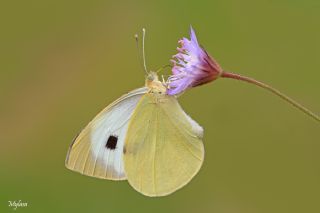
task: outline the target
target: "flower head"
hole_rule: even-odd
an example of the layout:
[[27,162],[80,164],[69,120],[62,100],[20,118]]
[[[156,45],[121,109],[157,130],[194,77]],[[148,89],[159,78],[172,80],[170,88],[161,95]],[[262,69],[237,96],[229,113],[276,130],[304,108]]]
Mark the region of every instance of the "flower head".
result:
[[186,89],[198,86],[207,83],[216,79],[220,76],[223,70],[217,62],[200,46],[198,42],[194,31],[191,26],[190,33],[190,41],[186,38],[179,40],[180,47],[177,48],[178,52],[171,61],[173,63],[172,74],[168,79],[168,85],[169,89],[167,91],[167,95],[175,95],[184,92]]

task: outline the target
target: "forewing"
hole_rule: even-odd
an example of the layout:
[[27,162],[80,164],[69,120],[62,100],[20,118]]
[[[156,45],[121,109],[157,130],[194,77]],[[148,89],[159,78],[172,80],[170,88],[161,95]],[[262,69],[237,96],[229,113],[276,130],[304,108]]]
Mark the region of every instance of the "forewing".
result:
[[123,157],[122,159],[123,151],[124,141],[130,119],[135,108],[142,95],[146,93],[147,88],[139,88],[121,97],[103,110],[86,126],[74,140],[69,149],[66,160],[66,167],[70,169],[85,175],[106,179],[119,180],[127,179],[124,172]]
[[125,172],[129,183],[138,191],[147,196],[162,196],[170,194],[188,183],[200,169],[204,158],[204,149],[202,141],[203,129],[198,124],[185,114],[175,98],[170,96],[164,95],[146,94],[141,99],[134,113],[130,122],[125,143],[125,152],[124,156]]

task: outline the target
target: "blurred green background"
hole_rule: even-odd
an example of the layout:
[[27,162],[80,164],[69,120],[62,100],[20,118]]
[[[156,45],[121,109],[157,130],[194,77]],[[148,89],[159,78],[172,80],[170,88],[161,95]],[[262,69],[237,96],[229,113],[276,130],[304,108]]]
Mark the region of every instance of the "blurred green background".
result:
[[315,111],[320,112],[319,82],[320,74],[320,2],[315,0],[269,0],[157,1],[110,1],[96,0],[90,1],[32,0],[28,1],[1,1],[0,13],[0,208],[0,212],[13,212],[12,208],[8,206],[8,201],[21,200],[28,203],[27,208],[17,208],[19,212],[213,212],[221,213],[320,212],[320,141],[319,124],[268,92],[247,84],[227,79],[218,80],[213,83],[186,92],[179,100],[185,111],[205,128],[205,142],[206,155],[204,164],[199,174],[184,188],[169,196],[155,199],[142,196],[125,182],[106,181],[80,175],[65,169],[64,161],[71,140],[101,109],[126,92],[144,84],[144,75],[140,65],[133,35],[145,27],[147,31],[146,46],[148,68],[154,70],[168,63],[171,56],[176,53],[177,39],[188,35],[190,23],[195,29],[200,42],[226,69],[267,82]]

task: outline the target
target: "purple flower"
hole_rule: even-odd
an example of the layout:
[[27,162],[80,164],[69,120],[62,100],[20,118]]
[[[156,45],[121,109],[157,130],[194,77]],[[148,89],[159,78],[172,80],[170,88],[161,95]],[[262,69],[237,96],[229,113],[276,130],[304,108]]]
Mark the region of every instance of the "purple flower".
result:
[[178,52],[171,61],[173,63],[172,74],[168,79],[168,86],[167,95],[175,95],[184,92],[186,89],[198,86],[212,81],[216,79],[221,75],[223,70],[217,62],[200,46],[198,42],[194,31],[191,26],[190,33],[190,41],[186,38],[179,40],[180,47],[177,48]]

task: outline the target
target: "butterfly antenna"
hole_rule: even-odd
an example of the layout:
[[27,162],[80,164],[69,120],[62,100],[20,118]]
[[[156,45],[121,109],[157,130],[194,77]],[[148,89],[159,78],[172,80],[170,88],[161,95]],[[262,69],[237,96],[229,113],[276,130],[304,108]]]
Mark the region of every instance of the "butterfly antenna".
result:
[[[145,34],[145,30],[143,27],[143,35],[142,52],[141,54],[141,50],[139,44],[139,38],[138,34],[135,34],[136,47],[137,47],[138,54],[138,58],[141,66],[144,70],[147,76],[149,74],[146,67],[145,56],[144,46]],[[142,55],[142,58],[139,57]]]
[[142,48],[143,62],[144,69],[147,75],[148,75],[148,73],[146,65],[145,50],[145,35],[146,31],[145,28],[142,29],[143,33]]
[[135,34],[136,47],[138,52],[138,59],[141,67],[143,68],[143,66],[142,61],[140,57],[141,55],[141,51],[139,45],[139,41],[138,34]]

